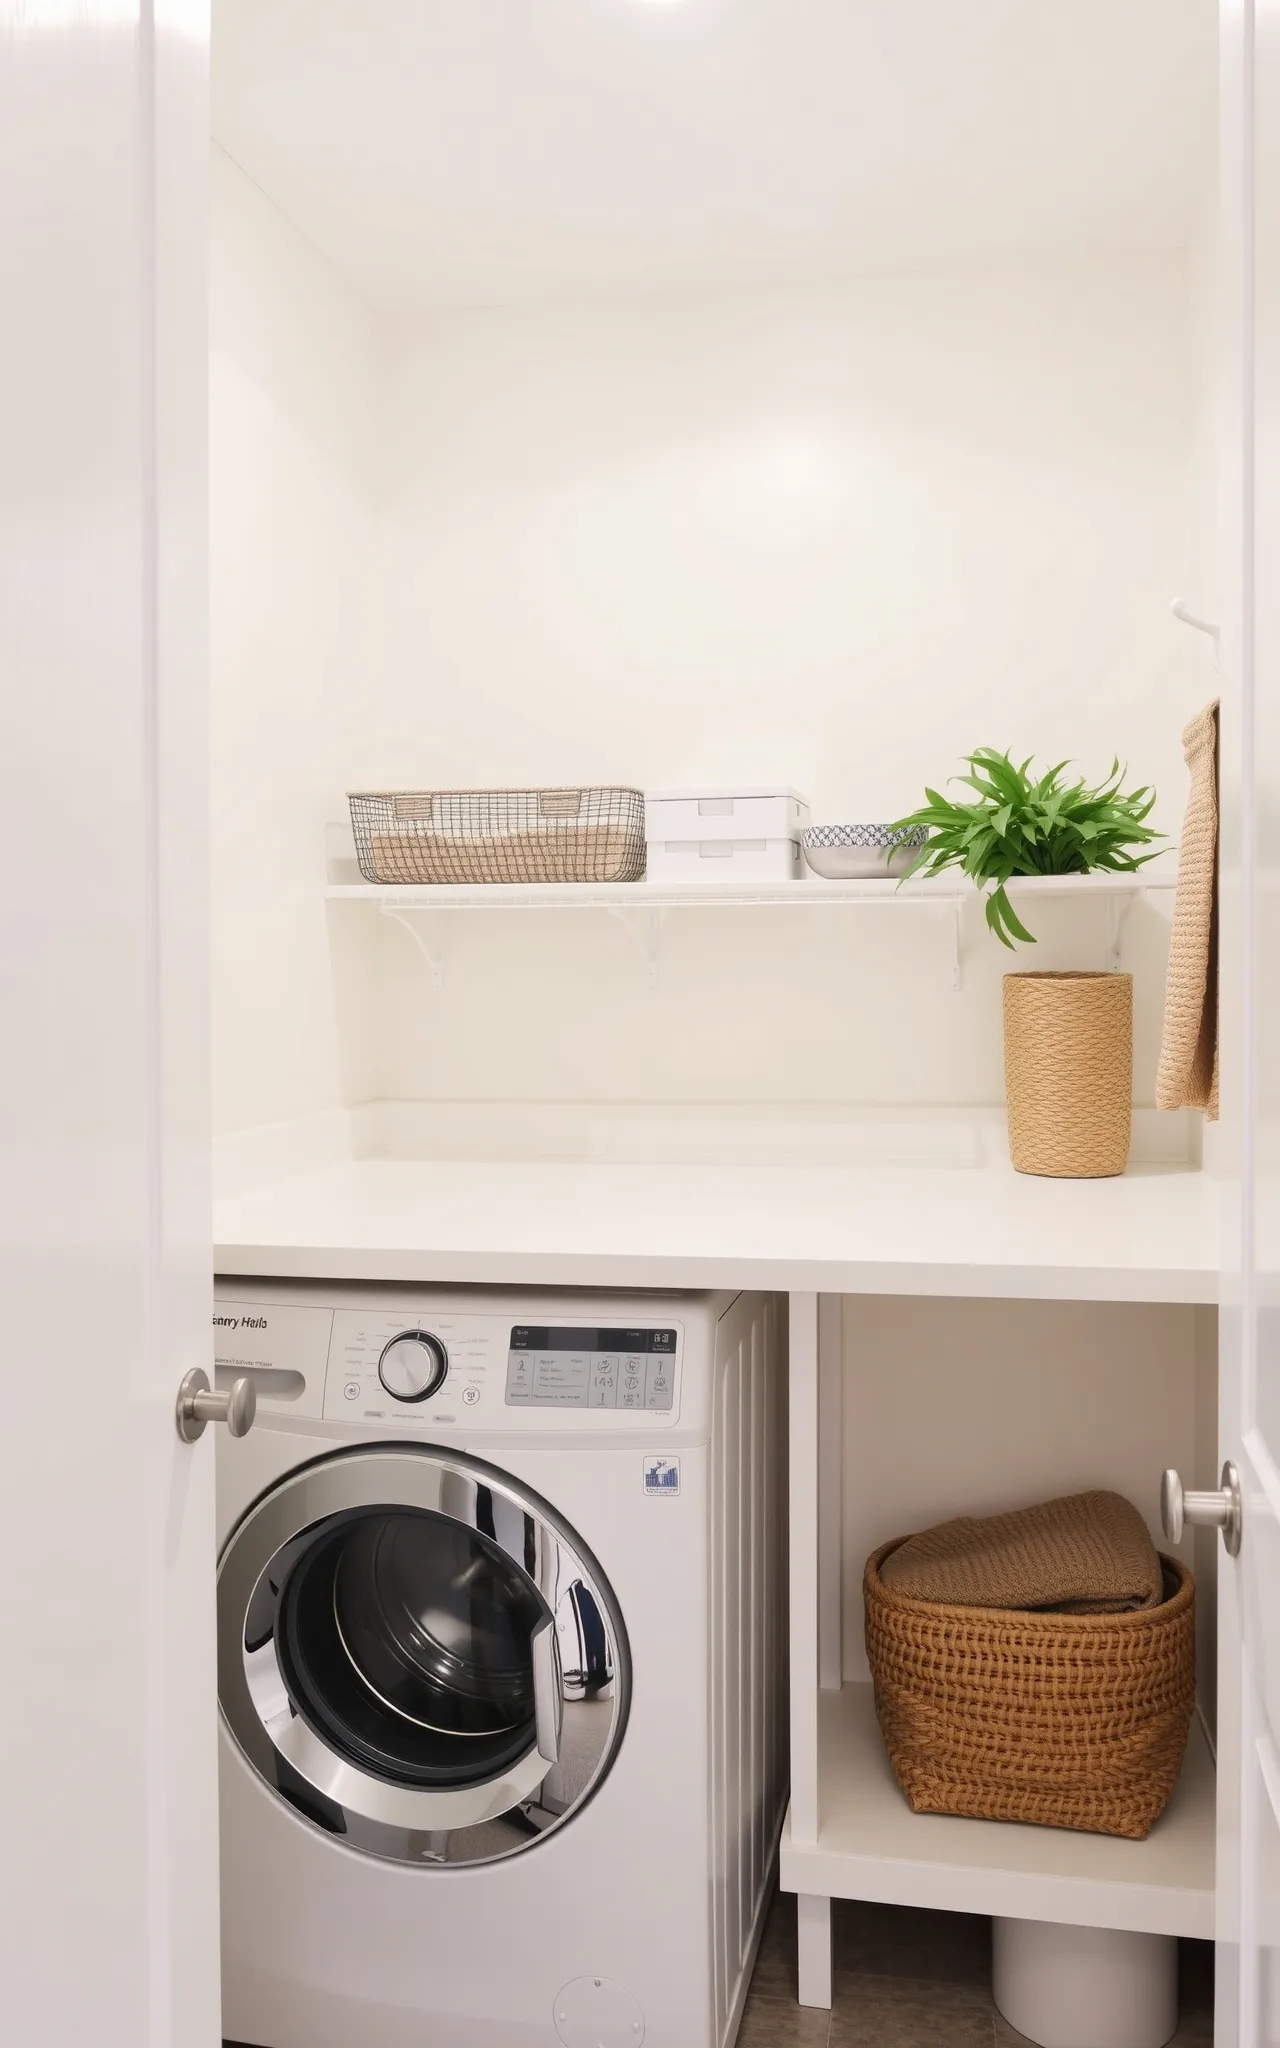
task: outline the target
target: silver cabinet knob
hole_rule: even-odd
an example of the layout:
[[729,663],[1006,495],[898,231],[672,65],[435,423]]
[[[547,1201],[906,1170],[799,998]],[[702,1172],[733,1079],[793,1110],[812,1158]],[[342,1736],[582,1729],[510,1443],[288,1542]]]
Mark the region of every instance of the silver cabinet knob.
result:
[[256,1389],[252,1379],[238,1377],[227,1392],[211,1390],[207,1374],[201,1368],[194,1368],[185,1375],[179,1387],[175,1411],[177,1432],[183,1442],[192,1443],[200,1438],[208,1422],[223,1422],[233,1437],[243,1437],[253,1425],[256,1413]]
[[1173,1469],[1165,1470],[1161,1485],[1161,1520],[1166,1537],[1173,1543],[1180,1541],[1186,1525],[1216,1528],[1221,1531],[1226,1552],[1234,1558],[1240,1550],[1242,1531],[1241,1490],[1236,1466],[1229,1460],[1223,1464],[1220,1491],[1191,1491],[1184,1489],[1179,1473]]

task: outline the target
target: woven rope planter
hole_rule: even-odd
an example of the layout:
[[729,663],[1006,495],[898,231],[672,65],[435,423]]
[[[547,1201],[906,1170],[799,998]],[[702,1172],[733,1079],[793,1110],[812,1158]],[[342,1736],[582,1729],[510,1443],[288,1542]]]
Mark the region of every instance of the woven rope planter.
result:
[[897,1542],[874,1552],[865,1569],[866,1641],[881,1732],[898,1782],[913,1810],[1054,1826],[1142,1839],[1162,1812],[1174,1789],[1184,1753],[1195,1696],[1194,1583],[1188,1570],[1174,1557],[1161,1558],[1172,1595],[1156,1608],[1111,1615],[1069,1615],[934,1604],[893,1593],[880,1580],[879,1567]]
[[1060,1177],[1109,1177],[1123,1173],[1129,1155],[1132,1118],[1132,976],[1127,974],[1046,972],[1005,975],[1003,996],[1005,1072],[1010,1150],[1013,1165],[1021,1173]]

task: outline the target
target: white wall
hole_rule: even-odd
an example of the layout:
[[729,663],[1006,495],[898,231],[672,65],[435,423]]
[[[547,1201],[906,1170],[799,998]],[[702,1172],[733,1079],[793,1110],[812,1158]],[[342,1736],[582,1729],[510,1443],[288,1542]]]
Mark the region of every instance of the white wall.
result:
[[1147,1303],[1040,1303],[1036,1300],[947,1300],[854,1294],[844,1302],[844,1673],[855,1680],[868,1678],[862,1616],[862,1568],[878,1545],[954,1516],[984,1516],[1100,1486],[1115,1490],[1138,1506],[1159,1549],[1176,1551],[1196,1575],[1201,1699],[1212,1719],[1219,1546],[1197,1529],[1170,1545],[1159,1526],[1159,1478],[1168,1465],[1194,1477],[1187,1485],[1217,1486],[1217,1312]]
[[[216,1117],[222,1131],[368,1099],[962,1105],[1000,1102],[999,978],[1008,966],[1102,965],[1108,933],[1100,905],[1043,907],[1036,952],[1011,961],[970,917],[963,994],[950,991],[950,931],[932,910],[677,913],[667,919],[656,995],[635,933],[603,914],[448,918],[428,934],[446,957],[442,993],[407,933],[362,909],[321,906],[323,821],[343,815],[346,788],[573,780],[795,782],[820,817],[894,816],[982,741],[1105,769],[1114,750],[1161,789],[1161,822],[1176,832],[1185,782],[1177,734],[1206,693],[1200,649],[1168,616],[1170,598],[1194,590],[1192,327],[1187,266],[1175,257],[1110,269],[897,278],[702,299],[452,316],[381,326],[255,189],[222,158],[215,179],[213,411]],[[1138,978],[1137,1100],[1152,1100],[1169,903],[1153,898],[1130,918],[1125,956]]]
[[837,289],[539,313],[461,315],[405,332],[391,348],[385,387],[384,683],[362,739],[362,772],[456,780],[619,776],[653,785],[701,779],[796,782],[827,816],[894,816],[980,739],[1106,765],[1113,748],[1169,787],[1176,778],[1176,720],[1187,704],[1184,652],[1167,610],[1183,571],[1190,434],[1188,289],[1184,266],[1173,260],[1105,272],[865,280]]
[[322,830],[345,786],[367,673],[376,377],[374,324],[361,302],[232,163],[215,148],[212,185],[210,424],[212,679],[213,1040],[214,1128],[221,1132],[323,1110],[338,1100],[338,1054],[322,888]]
[[[1168,615],[1188,576],[1191,434],[1189,294],[1181,260],[1105,270],[915,277],[703,300],[445,317],[389,336],[382,399],[385,500],[379,548],[379,688],[367,698],[351,774],[371,786],[619,779],[643,784],[794,782],[825,818],[897,816],[982,741],[1105,769],[1115,751],[1162,790],[1161,819],[1176,828],[1184,792],[1178,730],[1203,696],[1188,635]],[[392,928],[379,935],[380,1043],[348,1083],[373,1095],[996,1102],[1000,1097],[999,977],[1009,964],[1101,965],[1104,913],[1061,908],[1043,913],[1035,962],[1011,963],[973,923],[966,995],[950,994],[947,933],[929,913],[678,915],[664,931],[662,993],[651,1000],[635,940],[605,917],[459,920],[433,934],[448,944],[448,994],[436,998],[409,937]],[[1144,907],[1129,927],[1139,984],[1138,1099],[1151,1100],[1164,966],[1164,913]]]
[[[1187,601],[1203,618],[1221,620],[1225,601],[1219,533],[1223,484],[1224,394],[1222,386],[1224,312],[1220,298],[1221,258],[1216,183],[1202,207],[1189,253],[1192,417],[1191,512]],[[1220,682],[1213,645],[1206,635],[1195,634],[1194,658],[1203,697],[1217,695]]]
[[[1211,1485],[1215,1452],[1202,1427],[1214,1408],[1216,1348],[1213,1312],[1163,1305],[966,1301],[858,1296],[844,1302],[843,1664],[846,1677],[867,1678],[861,1578],[866,1558],[877,1545],[955,1515],[996,1513],[1093,1487],[1115,1489],[1139,1506],[1159,1547],[1170,1549],[1159,1523],[1159,1476],[1170,1465]],[[1200,1657],[1206,1696],[1212,1698],[1212,1616],[1217,1553],[1190,1529],[1178,1550],[1203,1586],[1206,1628]]]

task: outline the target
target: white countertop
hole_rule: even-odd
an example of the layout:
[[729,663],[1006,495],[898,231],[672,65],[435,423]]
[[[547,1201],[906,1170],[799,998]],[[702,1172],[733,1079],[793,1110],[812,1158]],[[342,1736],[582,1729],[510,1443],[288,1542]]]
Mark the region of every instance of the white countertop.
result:
[[216,1270],[228,1274],[421,1282],[640,1287],[762,1287],[781,1290],[1197,1303],[1216,1301],[1218,1288],[1217,1186],[1211,1176],[1177,1166],[1136,1166],[1120,1179],[1082,1182],[1027,1179],[1000,1165],[874,1167],[619,1164],[363,1158],[291,1174],[217,1200],[214,1223]]

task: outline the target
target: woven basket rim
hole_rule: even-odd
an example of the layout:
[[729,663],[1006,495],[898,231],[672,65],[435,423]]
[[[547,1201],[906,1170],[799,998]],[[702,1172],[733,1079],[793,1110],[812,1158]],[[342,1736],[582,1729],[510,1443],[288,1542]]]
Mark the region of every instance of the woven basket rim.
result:
[[1006,972],[1004,978],[1005,982],[1103,983],[1112,984],[1133,983],[1133,974],[1128,972],[1105,970],[1018,970]]
[[900,1613],[973,1622],[975,1618],[1005,1625],[1016,1619],[1017,1626],[1058,1632],[1075,1627],[1082,1633],[1128,1627],[1148,1626],[1155,1620],[1175,1620],[1194,1599],[1195,1585],[1190,1569],[1177,1557],[1158,1551],[1162,1566],[1179,1580],[1175,1592],[1156,1607],[1099,1614],[1075,1614],[1044,1610],[978,1606],[933,1602],[897,1592],[883,1584],[879,1568],[887,1557],[910,1538],[904,1535],[881,1546],[867,1559],[863,1577],[864,1593]]
[[603,783],[580,785],[543,785],[477,786],[446,788],[405,787],[396,789],[371,789],[347,790],[347,800],[473,796],[519,796],[578,795],[596,791],[619,793],[643,798],[644,791],[632,785]]

